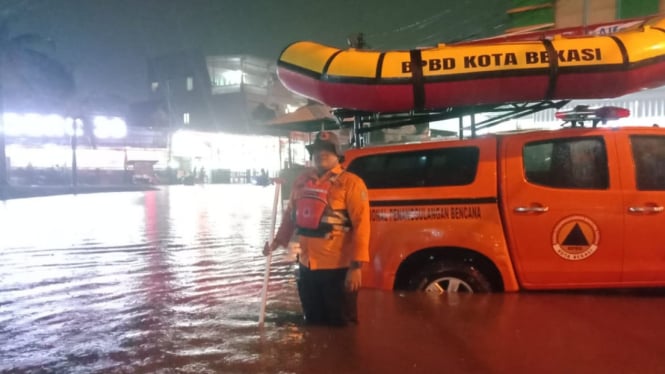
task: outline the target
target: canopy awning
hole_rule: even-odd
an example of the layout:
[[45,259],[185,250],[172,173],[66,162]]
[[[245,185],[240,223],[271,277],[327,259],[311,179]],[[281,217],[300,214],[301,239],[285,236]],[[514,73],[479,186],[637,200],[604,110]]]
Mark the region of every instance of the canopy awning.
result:
[[306,132],[310,133],[325,130],[334,130],[340,128],[331,112],[331,108],[325,105],[317,103],[311,103],[302,107],[291,113],[286,114],[276,118],[266,123],[264,127],[267,133],[278,135],[288,135],[291,131]]

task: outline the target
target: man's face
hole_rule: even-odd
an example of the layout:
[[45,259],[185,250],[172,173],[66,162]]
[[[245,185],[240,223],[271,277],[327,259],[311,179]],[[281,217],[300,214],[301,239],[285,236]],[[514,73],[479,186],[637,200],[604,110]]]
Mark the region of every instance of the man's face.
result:
[[315,165],[319,172],[324,172],[329,170],[335,167],[339,164],[339,160],[337,155],[333,152],[323,149],[318,149],[313,152],[313,157]]

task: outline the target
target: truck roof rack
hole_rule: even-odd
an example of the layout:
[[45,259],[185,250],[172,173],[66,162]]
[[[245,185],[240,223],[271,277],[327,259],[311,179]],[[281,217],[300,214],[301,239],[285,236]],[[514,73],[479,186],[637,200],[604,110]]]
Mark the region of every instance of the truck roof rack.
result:
[[[570,100],[560,100],[556,101],[546,100],[547,101],[493,105],[481,105],[457,107],[451,107],[433,111],[413,111],[401,113],[377,113],[358,111],[346,109],[334,109],[333,114],[342,128],[352,128],[351,147],[359,148],[364,146],[364,134],[375,130],[399,127],[406,125],[415,125],[428,122],[459,118],[460,128],[460,138],[463,138],[463,130],[471,129],[471,137],[475,137],[477,131],[495,126],[508,120],[518,118],[548,109],[560,109],[570,102]],[[481,113],[490,113],[494,114],[489,118],[476,122],[475,115]],[[462,121],[465,116],[470,116],[471,125],[465,128]]]

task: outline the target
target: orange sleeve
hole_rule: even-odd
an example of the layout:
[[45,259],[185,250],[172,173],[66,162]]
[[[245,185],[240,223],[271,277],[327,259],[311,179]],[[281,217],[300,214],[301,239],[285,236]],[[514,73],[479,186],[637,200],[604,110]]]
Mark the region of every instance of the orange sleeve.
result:
[[346,195],[346,205],[352,227],[352,237],[351,260],[359,262],[369,262],[370,217],[370,209],[367,189],[362,179],[354,175],[350,182],[351,182]]
[[308,169],[299,175],[294,181],[291,186],[291,191],[289,201],[285,210],[282,215],[282,219],[274,240],[282,247],[287,247],[296,229],[295,223],[293,220],[293,210],[295,207],[295,197],[300,189],[304,186],[306,180],[309,174],[311,174],[311,170]]
[[283,247],[287,247],[290,240],[294,233],[295,229],[295,224],[292,219],[293,203],[293,193],[286,208],[282,215],[282,219],[274,240],[276,241],[276,243]]

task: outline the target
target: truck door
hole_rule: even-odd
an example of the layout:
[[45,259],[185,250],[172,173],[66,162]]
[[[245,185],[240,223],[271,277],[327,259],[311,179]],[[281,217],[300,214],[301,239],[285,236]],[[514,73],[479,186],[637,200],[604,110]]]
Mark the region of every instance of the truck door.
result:
[[624,282],[636,285],[665,285],[665,132],[661,129],[631,129],[618,135],[617,140],[618,151],[621,156],[621,171],[624,194],[623,212],[625,216],[625,239]]
[[614,285],[620,282],[623,256],[622,225],[624,216],[621,206],[621,195],[618,176],[609,170],[608,165],[615,165],[617,161],[615,142],[611,132],[593,129],[569,129],[546,133],[531,133],[508,135],[502,138],[501,163],[503,178],[500,182],[507,236],[519,279],[524,288],[566,288]]

